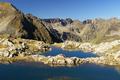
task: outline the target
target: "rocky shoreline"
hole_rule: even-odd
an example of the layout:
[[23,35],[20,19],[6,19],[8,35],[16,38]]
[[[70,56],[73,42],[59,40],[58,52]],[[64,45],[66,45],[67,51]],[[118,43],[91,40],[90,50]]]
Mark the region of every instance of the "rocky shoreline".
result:
[[[51,50],[50,49],[49,45],[41,41],[30,40],[24,39],[20,39],[4,38],[0,38],[0,63],[8,63],[8,64],[13,62],[20,61],[26,61],[41,62],[45,64],[47,64],[53,66],[71,66],[83,64],[88,63],[96,64],[101,65],[120,65],[120,54],[119,56],[120,52],[118,48],[115,53],[115,50],[114,53],[110,52],[114,50],[110,50],[114,48],[120,44],[120,40],[118,40],[110,42],[102,43],[94,45],[90,43],[81,43],[69,41],[64,43],[57,43],[62,46],[58,46],[64,49],[68,49],[68,48],[73,50],[77,49],[88,52],[91,52],[95,54],[99,54],[99,57],[82,58],[74,57],[66,57],[62,54],[58,54],[57,56],[44,56],[37,53],[40,52],[38,53],[42,52],[40,53],[47,51]],[[109,55],[107,52],[109,51]],[[100,55],[103,54],[105,55]],[[57,46],[56,44],[55,46]]]
[[22,56],[22,57],[34,54],[36,54],[38,51],[39,53],[42,52],[40,53],[50,50],[50,47],[48,46],[49,45],[41,41],[31,40],[26,39],[22,39],[18,38],[20,39],[6,38],[0,38],[0,55],[1,57],[5,57],[12,58],[18,56]]
[[105,57],[101,56],[103,57],[99,57],[85,58],[71,57],[65,57],[61,54],[60,54],[56,56],[50,56],[46,57],[41,55],[33,55],[32,57],[34,61],[39,62],[44,62],[42,63],[51,65],[55,66],[59,66],[57,65],[62,66],[64,65],[69,66],[78,65],[88,63],[96,64],[101,65],[120,65],[120,59],[116,59],[109,57],[111,58],[107,57]]
[[25,62],[23,61],[28,62],[40,62],[46,64],[50,66],[72,66],[84,64],[88,63],[92,64],[103,65],[115,66],[120,65],[120,60],[119,58],[115,59],[111,57],[103,57],[105,56],[99,57],[84,58],[72,57],[66,57],[61,54],[60,54],[56,56],[48,56],[48,57],[41,55],[33,55],[25,56],[23,57],[19,56],[12,58],[4,57],[0,57],[0,63],[4,64],[8,64],[19,61],[21,61]]
[[80,63],[79,61],[80,65],[82,63],[91,63],[96,64],[100,65],[98,64],[109,65],[120,65],[120,40],[113,40],[115,41],[108,42],[104,42],[97,44],[87,43],[83,43],[71,41],[67,41],[63,43],[57,44],[59,43],[55,43],[54,45],[62,48],[62,49],[69,50],[80,50],[84,52],[90,52],[99,56],[100,57],[95,57],[91,58],[87,57],[89,58],[78,58],[80,59]]

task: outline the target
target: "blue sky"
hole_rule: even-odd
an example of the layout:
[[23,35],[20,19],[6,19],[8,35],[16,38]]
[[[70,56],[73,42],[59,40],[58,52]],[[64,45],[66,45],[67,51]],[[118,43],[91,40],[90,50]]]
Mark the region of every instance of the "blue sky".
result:
[[99,18],[107,18],[116,17],[120,18],[120,0],[0,0],[1,1],[6,1],[12,3],[19,9],[26,13],[32,13],[32,14],[41,18],[66,18],[71,17],[69,18],[84,20],[84,19]]

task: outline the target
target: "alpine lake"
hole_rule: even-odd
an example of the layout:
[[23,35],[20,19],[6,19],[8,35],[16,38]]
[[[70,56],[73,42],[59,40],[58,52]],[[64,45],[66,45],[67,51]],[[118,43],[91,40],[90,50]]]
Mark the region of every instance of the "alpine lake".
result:
[[[52,67],[44,64],[43,63],[33,62],[13,62],[15,63],[7,64],[0,64],[0,80],[120,80],[120,66],[107,66],[92,64],[82,64],[82,65],[67,67],[69,66],[56,66]],[[98,56],[92,53],[85,53],[81,51],[70,51],[64,50],[60,48],[52,47],[52,50],[44,53],[43,55],[48,56],[54,56],[58,54],[63,54],[67,57],[78,57],[83,58],[90,57],[94,57]]]

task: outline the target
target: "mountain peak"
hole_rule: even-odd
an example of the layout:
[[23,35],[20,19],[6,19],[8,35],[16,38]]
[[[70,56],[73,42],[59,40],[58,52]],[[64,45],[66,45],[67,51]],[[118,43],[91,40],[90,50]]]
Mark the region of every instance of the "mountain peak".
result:
[[18,11],[18,10],[13,4],[5,2],[0,2],[0,13],[7,11],[11,12],[12,11]]

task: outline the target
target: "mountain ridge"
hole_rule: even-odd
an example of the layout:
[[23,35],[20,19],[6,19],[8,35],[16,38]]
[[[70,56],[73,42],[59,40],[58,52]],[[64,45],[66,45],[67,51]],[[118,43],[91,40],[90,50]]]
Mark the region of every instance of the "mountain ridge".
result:
[[[32,39],[39,40],[49,43],[53,43],[55,41],[57,42],[57,40],[55,40],[52,38],[53,36],[56,37],[53,35],[51,36],[51,33],[49,31],[42,22],[41,20],[36,17],[32,16],[28,16],[23,13],[14,7],[13,6],[12,4],[8,3],[0,3],[0,11],[2,11],[0,15],[1,15],[0,22],[1,20],[0,25],[1,30],[2,28],[4,29],[0,31],[0,34],[7,34],[11,35],[15,37],[19,37],[28,39]],[[5,25],[3,24],[8,23]],[[7,5],[7,9],[6,7]],[[59,40],[58,41],[59,43]]]
[[116,18],[107,19],[107,20],[99,18],[100,19],[88,19],[84,21],[74,20],[70,18],[63,19],[59,18],[39,19],[41,18],[36,17],[31,14],[25,14],[21,11],[19,10],[13,5],[9,3],[2,3],[4,2],[0,3],[0,34],[8,34],[15,37],[19,37],[21,38],[38,40],[43,41],[47,43],[62,42],[66,41],[67,40],[75,41],[80,42],[87,42],[98,43],[106,41],[112,41],[110,40],[120,39],[120,20]]

